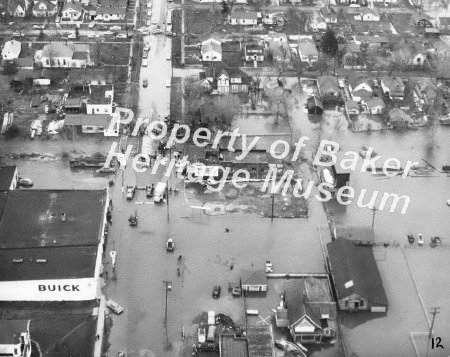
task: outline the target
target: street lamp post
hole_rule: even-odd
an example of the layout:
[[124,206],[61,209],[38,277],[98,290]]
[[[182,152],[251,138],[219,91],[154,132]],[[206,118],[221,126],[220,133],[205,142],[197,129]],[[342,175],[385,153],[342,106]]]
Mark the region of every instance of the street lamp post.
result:
[[372,212],[373,210],[372,223],[372,228],[374,228],[375,216],[376,212],[378,209],[374,206],[372,207],[371,208]]
[[166,348],[169,349],[168,330],[168,292],[171,291],[172,291],[172,283],[173,282],[164,280],[163,283],[165,287],[165,320],[164,318],[166,337]]
[[273,222],[274,214],[274,193],[272,193],[271,196],[271,223]]

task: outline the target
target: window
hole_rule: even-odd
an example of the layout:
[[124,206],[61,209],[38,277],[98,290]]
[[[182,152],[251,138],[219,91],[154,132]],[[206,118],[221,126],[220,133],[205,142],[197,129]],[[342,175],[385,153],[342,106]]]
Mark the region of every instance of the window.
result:
[[232,85],[231,88],[233,90],[238,90],[239,88],[239,86],[237,85]]
[[100,110],[99,108],[96,108],[96,109],[97,114]]
[[349,301],[347,300],[345,300],[345,307],[348,307],[349,305]]
[[64,67],[66,64],[66,60],[64,58],[63,63]]
[[364,307],[364,300],[361,300],[360,303],[360,307]]

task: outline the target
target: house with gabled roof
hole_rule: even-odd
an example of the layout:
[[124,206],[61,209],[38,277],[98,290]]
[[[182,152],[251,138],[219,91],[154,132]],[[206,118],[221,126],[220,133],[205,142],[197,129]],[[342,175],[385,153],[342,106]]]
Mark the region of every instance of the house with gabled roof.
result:
[[335,9],[330,6],[326,6],[322,8],[319,11],[320,16],[322,17],[327,24],[330,23],[337,23],[337,13]]
[[403,100],[404,96],[405,86],[401,78],[400,77],[384,76],[381,80],[381,87],[385,95],[389,96],[390,99]]
[[434,103],[437,97],[437,93],[438,89],[437,85],[435,83],[428,79],[421,79],[417,84],[414,89],[414,95],[426,104],[429,105]]
[[361,7],[360,9],[361,17],[362,21],[380,21],[380,13],[378,9],[379,8],[371,7]]
[[36,51],[35,56],[35,62],[39,62],[45,68],[85,68],[86,66],[91,64],[90,55],[89,44],[74,43],[52,42],[52,43],[45,45],[41,51]]
[[217,35],[212,34],[205,39],[201,43],[201,51],[202,61],[222,61],[222,43],[220,39]]
[[9,0],[8,3],[8,13],[10,16],[17,17],[25,17],[25,16],[27,9],[27,4],[25,0]]
[[361,73],[357,72],[352,72],[349,78],[349,85],[348,87],[353,100],[359,102],[363,102],[373,97],[373,90],[371,86],[371,80],[365,75]]
[[372,246],[361,246],[352,241],[343,238],[339,238],[327,244],[328,258],[327,257],[328,269],[331,275],[338,302],[338,306],[340,310],[353,312],[362,311],[381,312],[386,313],[388,308],[388,301],[381,277],[375,259]]
[[335,103],[339,101],[340,95],[340,89],[338,83],[337,77],[331,76],[317,76],[317,82],[319,93],[322,99],[323,104],[331,103]]
[[330,283],[327,277],[316,278],[314,277],[307,277],[284,283],[284,298],[288,314],[289,323],[288,327],[293,340],[302,344],[318,344],[322,343],[324,338],[333,338],[336,334],[336,319],[337,313],[336,304],[333,300],[332,296]]
[[245,60],[248,61],[252,61],[263,62],[264,60],[264,46],[256,43],[251,43],[246,45],[245,46]]
[[126,16],[126,8],[118,7],[112,7],[102,6],[96,9],[96,13],[95,20],[99,21],[103,21],[107,22],[112,21],[121,21],[125,20]]
[[3,48],[1,54],[3,60],[10,61],[18,58],[21,52],[21,42],[16,40],[6,41]]
[[81,4],[77,2],[73,2],[75,3],[65,3],[61,11],[61,21],[78,21],[82,20],[82,17],[84,12],[83,8]]
[[57,8],[56,4],[48,0],[39,0],[34,3],[32,10],[32,13],[34,17],[46,17],[53,16],[56,14]]
[[385,108],[385,104],[381,97],[374,97],[370,99],[369,99],[365,102],[365,106],[370,114],[382,114]]
[[257,25],[258,17],[258,13],[253,11],[233,11],[230,16],[230,20],[232,25],[236,25],[253,26]]

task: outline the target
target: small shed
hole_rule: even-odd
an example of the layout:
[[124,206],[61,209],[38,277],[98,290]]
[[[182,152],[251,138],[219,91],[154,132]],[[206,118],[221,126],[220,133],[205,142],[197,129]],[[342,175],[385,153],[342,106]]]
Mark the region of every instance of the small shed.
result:
[[241,274],[241,285],[242,291],[249,292],[267,292],[268,288],[266,274],[264,270],[251,271],[245,270]]

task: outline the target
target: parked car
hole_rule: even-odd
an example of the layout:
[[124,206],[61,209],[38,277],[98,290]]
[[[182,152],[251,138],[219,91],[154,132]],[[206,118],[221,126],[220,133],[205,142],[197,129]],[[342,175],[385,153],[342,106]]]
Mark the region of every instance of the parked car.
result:
[[208,328],[207,341],[212,342],[214,342],[215,338],[216,330],[216,326],[214,325],[210,325]]
[[27,178],[19,177],[17,182],[18,184],[19,185],[25,187],[32,187],[33,185],[33,183],[31,179]]
[[69,36],[68,34],[68,39],[76,39],[77,38],[76,34],[70,34]]
[[145,89],[148,85],[148,81],[149,80],[145,79],[143,81],[143,86]]
[[89,29],[93,29],[96,25],[96,23],[94,22],[90,22],[92,23],[89,23],[88,27]]
[[148,67],[148,59],[143,59],[142,62],[142,67]]
[[122,30],[121,26],[112,26],[111,28],[110,26],[110,31],[118,31]]
[[126,39],[127,38],[126,34],[118,34],[114,37],[116,37],[116,39]]
[[109,308],[115,313],[117,314],[121,314],[124,310],[122,306],[121,306],[116,302],[110,299],[111,300],[107,300],[106,305]]
[[86,37],[91,38],[95,38],[96,36],[96,35],[92,33],[93,34],[88,34],[88,36]]
[[222,286],[218,285],[213,288],[212,296],[215,300],[216,299],[220,298],[221,291],[221,287]]
[[171,79],[167,79],[165,85],[166,87],[170,87],[171,85]]
[[127,193],[126,197],[128,201],[129,200],[133,199],[133,198],[135,194],[136,187],[134,186],[127,185]]
[[166,243],[166,245],[167,251],[172,252],[174,251],[174,246],[175,248],[174,242],[172,238],[169,238]]
[[206,351],[210,352],[218,350],[217,349],[217,347],[215,343],[202,343],[204,344],[199,344],[197,345],[197,349],[201,351]]
[[151,185],[147,185],[146,188],[146,197],[149,198],[153,196],[154,189],[154,185],[153,184]]
[[208,311],[208,325],[214,325],[215,323],[215,312],[213,311]]
[[149,1],[147,4],[147,8],[152,8],[152,1]]
[[98,25],[98,30],[104,31],[108,29],[107,26],[103,25]]
[[103,35],[108,36],[114,36],[114,32],[110,31],[105,31],[103,34]]
[[206,341],[206,329],[201,327],[201,328],[198,329],[198,343],[205,343]]
[[168,52],[166,58],[166,60],[171,60],[171,54],[172,53]]
[[19,33],[15,32],[12,34],[13,39],[14,38],[24,37],[24,34]]

